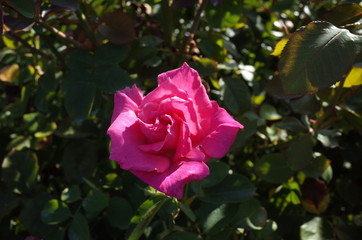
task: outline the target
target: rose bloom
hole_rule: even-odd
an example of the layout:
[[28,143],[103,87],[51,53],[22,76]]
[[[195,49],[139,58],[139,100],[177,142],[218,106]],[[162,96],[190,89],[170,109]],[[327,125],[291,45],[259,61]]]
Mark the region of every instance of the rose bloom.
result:
[[241,124],[233,119],[229,114],[214,101],[210,100],[197,72],[185,64],[180,68],[163,73],[158,76],[158,87],[145,96],[136,86],[119,91],[114,95],[114,110],[108,133],[111,139],[110,159],[117,161],[122,169],[128,170],[150,186],[170,196],[181,199],[183,195],[183,189],[185,184],[191,181],[204,179],[210,172],[206,163],[210,158],[221,158],[227,153],[236,136],[238,130],[244,128]]

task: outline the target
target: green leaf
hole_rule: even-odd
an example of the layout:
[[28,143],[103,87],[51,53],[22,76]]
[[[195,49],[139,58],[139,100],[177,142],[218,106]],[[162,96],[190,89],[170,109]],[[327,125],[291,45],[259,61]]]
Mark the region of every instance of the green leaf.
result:
[[75,182],[79,183],[83,182],[82,177],[89,177],[94,170],[97,157],[97,152],[95,142],[89,140],[83,139],[78,140],[74,140],[69,143],[64,150],[62,158],[61,165],[64,171],[65,179],[70,182]]
[[51,199],[46,192],[42,192],[29,199],[24,199],[24,203],[19,216],[19,219],[22,225],[31,233],[36,236],[46,236],[56,230],[55,226],[50,226],[44,223],[41,219],[41,212],[44,206]]
[[333,235],[333,231],[329,223],[324,219],[320,217],[314,217],[313,219],[308,222],[304,223],[300,228],[300,234],[301,240],[313,240],[311,239],[320,240],[331,240],[335,239]]
[[317,99],[315,95],[306,95],[296,99],[294,99],[290,101],[290,105],[292,108],[294,112],[302,114],[311,114],[316,112],[320,109],[321,105],[321,104]]
[[102,90],[108,93],[113,93],[117,91],[117,90],[121,90],[128,86],[132,86],[132,82],[127,72],[121,68],[115,65],[111,66],[103,66],[96,69],[94,75],[97,87]]
[[205,16],[210,26],[212,27],[224,29],[228,28],[233,27],[238,23],[241,17],[241,14],[240,14],[243,10],[243,6],[241,2],[236,0],[231,0],[227,1],[224,1],[220,3],[217,7],[215,7],[211,4],[207,5],[206,12]]
[[85,199],[83,200],[82,205],[82,206],[87,212],[92,213],[96,213],[102,211],[108,204],[108,199],[106,195],[102,192],[101,191],[91,190]]
[[0,192],[0,221],[7,215],[12,212],[12,210],[16,208],[17,207],[19,203],[19,199],[14,195]]
[[4,2],[6,2],[12,6],[24,16],[28,18],[33,18],[35,13],[35,5],[32,0],[7,0]]
[[260,206],[257,210],[253,212],[253,214],[247,218],[246,222],[248,226],[252,229],[256,230],[260,230],[265,226],[267,218],[267,213],[265,209],[265,208]]
[[41,218],[43,222],[50,225],[54,225],[62,222],[70,218],[72,214],[71,213],[66,204],[56,199],[52,199],[46,204],[41,212]]
[[264,155],[264,156],[256,160],[255,165],[254,167],[257,174],[263,179],[270,182],[275,183],[281,183],[289,179],[293,174],[291,170],[287,165],[286,161],[283,155],[278,153],[274,153],[272,154]]
[[196,221],[196,217],[197,218],[195,214],[191,208],[187,205],[181,202],[179,202],[181,211],[192,221]]
[[55,77],[55,73],[53,69],[49,69],[39,78],[38,83],[40,88],[41,88],[46,92],[54,91],[56,88],[57,82]]
[[208,168],[209,166],[210,173],[206,178],[202,180],[202,186],[205,187],[210,187],[215,185],[222,181],[228,174],[229,168],[230,167],[226,164],[222,162],[218,161],[215,161],[208,163]]
[[314,143],[313,139],[311,135],[304,135],[304,136],[297,138],[293,139],[290,143],[287,151],[285,156],[288,166],[293,170],[299,171],[305,168],[307,165],[312,163],[313,159],[313,149]]
[[96,88],[94,84],[89,82],[79,81],[75,81],[71,85],[67,84],[66,88],[64,90],[65,95],[64,102],[65,107],[67,111],[72,118],[76,120],[82,120],[86,118],[90,114],[93,104],[96,93]]
[[204,232],[209,234],[211,235],[222,229],[230,223],[233,219],[233,217],[237,211],[238,207],[236,204],[221,204],[221,205],[210,212],[206,218],[206,219],[203,225],[204,231]]
[[92,66],[94,63],[94,56],[89,53],[88,51],[80,49],[77,49],[67,55],[66,62],[68,68],[72,70],[76,70],[76,71],[92,68]]
[[255,188],[251,181],[245,177],[241,175],[227,175],[222,181],[217,184],[207,188],[201,186],[198,190],[197,194],[200,200],[213,203],[220,203],[237,202],[244,201],[252,197],[255,193]]
[[89,227],[87,222],[85,218],[82,214],[78,213],[73,217],[68,230],[68,236],[69,240],[89,240],[91,239]]
[[242,80],[234,78],[227,78],[229,79],[225,79],[225,89],[223,95],[223,99],[224,103],[229,110],[235,115],[238,115],[246,112],[250,110],[251,108],[251,103],[250,98],[251,100],[250,92],[247,86]]
[[202,58],[194,57],[195,62],[190,62],[190,67],[194,68],[199,74],[201,78],[203,78],[217,72],[217,62],[211,59],[207,58]]
[[22,192],[29,190],[35,180],[39,169],[37,156],[32,152],[28,150],[24,150],[22,151],[15,151],[8,154],[5,158],[2,164],[2,181],[10,187],[19,191]]
[[315,157],[312,162],[303,169],[303,171],[306,175],[307,176],[311,178],[317,178],[321,176],[330,165],[330,160],[323,156],[317,156],[319,157]]
[[271,121],[273,121],[281,119],[282,117],[277,111],[275,107],[269,104],[263,104],[260,109],[260,115],[263,119]]
[[126,199],[118,197],[114,197],[110,199],[109,204],[107,208],[107,218],[111,226],[118,228],[122,230],[128,229],[129,225],[130,225],[130,221],[133,215],[133,212],[132,207],[128,201]]
[[69,9],[73,11],[77,10],[78,8],[77,0],[49,0],[49,2],[55,5]]
[[285,95],[296,95],[314,92],[321,88],[326,88],[339,81],[341,81],[350,70],[355,60],[356,56],[360,53],[362,44],[362,36],[352,34],[348,30],[338,28],[327,22],[313,22],[300,29],[291,36],[282,53],[278,67],[279,68],[280,76]]
[[345,4],[341,4],[333,8],[326,13],[324,14],[323,19],[324,20],[329,22],[337,26],[342,26],[347,24],[351,24],[356,22],[362,18],[362,8],[359,4],[347,3]]
[[123,47],[116,46],[111,44],[104,44],[97,49],[95,53],[95,62],[96,64],[105,65],[114,65],[118,64],[126,58],[127,54],[127,48]]
[[80,189],[78,185],[73,185],[71,186],[66,188],[62,191],[61,196],[61,200],[67,203],[72,203],[77,201],[81,199],[81,193]]
[[284,117],[281,121],[274,124],[273,125],[273,126],[278,128],[285,129],[293,133],[307,132],[308,131],[308,127],[305,125],[298,119],[294,117]]
[[141,217],[140,221],[134,229],[128,238],[128,240],[138,240],[143,234],[145,230],[151,222],[153,218],[155,215],[163,205],[164,204],[170,199],[167,198],[165,198],[161,200],[152,205]]
[[197,234],[192,232],[176,232],[169,235],[162,239],[165,240],[186,240],[184,239],[191,240],[199,240],[203,239]]

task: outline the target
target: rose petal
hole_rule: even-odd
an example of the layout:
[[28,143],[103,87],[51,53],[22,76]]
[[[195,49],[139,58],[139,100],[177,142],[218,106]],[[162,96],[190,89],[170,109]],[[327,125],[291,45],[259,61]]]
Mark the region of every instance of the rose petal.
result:
[[111,138],[111,142],[110,159],[117,161],[124,170],[152,171],[163,172],[169,167],[169,160],[167,157],[160,155],[156,155],[140,151],[137,146],[145,143],[145,138],[141,132],[137,116],[134,112],[130,111],[126,112],[122,112],[113,122],[107,132]]
[[136,111],[141,103],[142,102],[143,96],[142,92],[138,89],[136,85],[133,85],[131,89],[129,88],[128,87],[121,91],[116,92],[114,96],[114,108],[111,120],[112,123],[120,114],[121,113],[125,111]]
[[185,184],[191,181],[203,179],[205,177],[209,174],[209,170],[207,166],[204,162],[196,161],[183,161],[178,165],[174,165],[165,171],[159,174],[155,174],[154,172],[150,172],[132,171],[133,174],[140,178],[140,179],[154,188],[170,196],[180,199],[183,197],[183,189]]
[[218,107],[217,103],[213,101],[213,105],[216,110],[214,114],[211,118],[209,131],[203,140],[199,143],[202,147],[207,155],[211,157],[219,158],[224,156],[228,151],[235,139],[239,129],[243,129],[243,125],[236,121],[227,113],[225,109]]
[[193,69],[189,67],[187,63],[184,63],[180,68],[163,73],[158,76],[158,85],[163,86],[170,82],[178,89],[181,89],[187,93],[188,97],[194,101],[196,110],[197,112],[201,113],[202,117],[207,117],[207,111],[211,109],[211,103],[206,91],[205,87],[201,84],[201,80],[198,72]]

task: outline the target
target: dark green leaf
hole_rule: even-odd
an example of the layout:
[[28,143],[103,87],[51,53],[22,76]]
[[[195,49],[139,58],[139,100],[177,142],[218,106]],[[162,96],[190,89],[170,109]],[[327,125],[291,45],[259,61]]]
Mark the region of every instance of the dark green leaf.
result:
[[77,0],[49,0],[49,2],[55,5],[69,9],[73,11],[77,10],[78,9],[78,5]]
[[288,166],[293,170],[297,170],[297,171],[301,170],[308,165],[312,163],[313,159],[313,145],[314,147],[313,139],[311,135],[304,135],[304,136],[297,138],[293,139],[290,143],[287,151],[285,156]]
[[108,199],[106,195],[102,192],[101,191],[91,190],[85,199],[83,200],[82,205],[84,209],[88,212],[93,213],[93,212],[96,213],[104,209],[108,204]]
[[121,68],[115,65],[111,66],[104,66],[95,70],[94,79],[95,77],[97,87],[102,90],[108,93],[113,93],[117,91],[117,90],[121,90],[128,86],[132,86],[132,82],[127,72]]
[[107,218],[110,224],[114,227],[124,230],[128,228],[130,224],[130,221],[133,215],[132,207],[128,201],[126,199],[118,197],[114,197],[110,199],[109,204],[107,208]]
[[28,18],[33,18],[35,13],[35,6],[32,0],[6,0],[6,1],[24,16]]
[[62,222],[70,218],[71,217],[71,213],[66,204],[56,199],[52,199],[46,204],[41,212],[41,218],[43,222],[50,225],[54,225]]
[[166,237],[162,239],[165,240],[186,240],[184,239],[191,240],[199,240],[203,239],[197,234],[192,232],[176,232],[169,235]]
[[67,57],[66,62],[69,69],[77,71],[81,71],[88,68],[91,68],[94,63],[94,56],[89,53],[89,52],[85,50],[78,49],[67,55]]
[[64,88],[65,94],[64,104],[67,111],[72,118],[76,120],[83,120],[89,115],[93,105],[94,100],[96,93],[96,88],[93,83],[80,81],[76,81],[69,85],[68,83],[65,89]]
[[16,189],[22,192],[28,190],[32,185],[35,180],[37,174],[39,169],[37,156],[32,152],[28,150],[22,151],[15,151],[6,156],[2,164],[2,181],[7,184],[11,188]]
[[260,230],[265,226],[267,218],[267,213],[264,207],[259,207],[253,214],[248,217],[246,221],[248,225],[251,229]]
[[77,201],[81,199],[81,193],[80,189],[78,185],[73,185],[68,188],[66,188],[62,191],[61,196],[61,200],[67,203],[72,203]]
[[308,131],[308,127],[301,122],[301,121],[294,117],[286,117],[281,120],[281,121],[274,124],[273,125],[273,126],[278,128],[285,129],[293,133],[307,132]]
[[68,230],[68,236],[69,240],[89,240],[91,239],[90,234],[90,232],[88,224],[85,218],[82,214],[78,213],[73,217]]
[[342,80],[351,68],[355,60],[356,56],[360,53],[362,44],[362,36],[351,34],[348,30],[338,28],[327,22],[312,22],[305,27],[301,28],[290,37],[288,42],[282,52],[279,64],[280,77],[284,91],[286,95],[293,95],[304,94],[314,92],[321,88],[326,88],[337,82]]
[[203,201],[214,203],[220,203],[237,202],[244,201],[252,197],[255,193],[255,188],[251,182],[246,177],[239,175],[227,175],[222,181],[217,184],[207,188],[201,187],[198,190],[198,197]]
[[238,115],[246,112],[250,110],[251,106],[251,102],[250,100],[251,98],[249,90],[247,86],[242,80],[234,78],[227,78],[229,79],[225,79],[225,88],[223,96],[224,103],[229,110],[235,115]]
[[50,69],[40,77],[38,81],[39,87],[43,89],[46,92],[54,91],[56,87],[57,84],[55,76],[55,73],[53,69]]
[[17,207],[19,203],[19,199],[14,195],[0,192],[0,221],[13,210],[13,209]]
[[219,183],[220,182],[228,175],[229,167],[228,165],[222,162],[218,161],[213,161],[215,162],[210,162],[208,165],[210,172],[210,173],[206,178],[202,180],[202,186],[205,187],[210,187]]
[[134,229],[128,238],[128,240],[138,240],[143,234],[145,230],[151,222],[153,218],[166,201],[170,200],[167,198],[165,198],[157,202],[148,208],[146,212],[142,215],[140,221]]
[[302,114],[311,114],[316,112],[320,109],[321,105],[321,103],[317,100],[315,95],[306,95],[296,99],[294,99],[290,101],[290,104],[294,112]]
[[362,7],[358,4],[349,3],[345,3],[345,4],[338,5],[330,10],[323,16],[323,20],[327,21],[337,26],[342,26],[347,24],[351,24],[356,22],[362,18]]
[[101,46],[96,50],[95,55],[95,62],[96,64],[105,65],[114,65],[118,64],[127,57],[127,50],[125,47],[121,47],[110,44],[106,44]]
[[24,202],[23,208],[21,210],[19,217],[20,222],[24,225],[27,230],[36,236],[46,236],[56,230],[55,226],[50,226],[44,223],[41,219],[41,212],[44,206],[50,199],[47,193],[43,192],[34,196],[33,198],[27,199]]
[[211,211],[207,217],[203,225],[204,231],[204,232],[209,234],[213,234],[219,231],[225,227],[232,221],[234,216],[237,211],[238,207],[236,204],[223,204]]
[[80,183],[83,181],[82,177],[89,177],[94,170],[97,157],[97,153],[96,146],[94,142],[89,140],[82,139],[80,140],[74,140],[69,143],[66,147],[63,153],[61,164],[62,168],[63,168],[65,177],[67,181]]
[[180,203],[180,208],[183,213],[192,221],[195,221],[196,220],[196,216],[192,209],[188,206],[185,204],[181,202]]
[[291,177],[293,173],[289,167],[288,167],[285,159],[283,155],[278,153],[274,153],[272,154],[264,155],[263,157],[258,159],[255,163],[254,167],[257,174],[263,179],[270,182],[275,183],[281,183],[287,180]]
[[323,156],[318,156],[313,159],[311,163],[304,168],[303,171],[306,175],[307,176],[311,178],[317,178],[321,176],[330,165],[330,160]]

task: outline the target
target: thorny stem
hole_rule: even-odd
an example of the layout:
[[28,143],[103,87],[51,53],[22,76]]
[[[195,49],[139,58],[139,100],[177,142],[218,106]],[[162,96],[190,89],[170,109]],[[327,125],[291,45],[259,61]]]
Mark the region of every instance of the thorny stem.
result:
[[77,48],[86,49],[88,48],[84,45],[75,40],[56,28],[50,25],[41,19],[35,19],[36,22],[40,25],[54,34],[60,38],[66,41],[71,43],[77,47]]
[[83,12],[85,12],[84,6],[81,2],[80,10],[81,8],[82,12],[78,10],[77,9],[76,14],[79,20],[82,27],[86,33],[89,39],[95,47],[98,46],[98,43],[94,34],[94,33],[89,25],[86,17]]
[[44,53],[37,49],[33,46],[31,45],[26,41],[12,32],[10,31],[9,31],[5,33],[6,36],[14,40],[19,42],[25,46],[25,47],[29,48],[32,53],[39,55],[46,58],[46,59],[51,60],[52,60],[52,57]]
[[198,9],[194,18],[194,20],[189,32],[187,32],[187,40],[183,42],[183,44],[180,50],[180,57],[181,59],[183,55],[187,54],[188,49],[187,51],[189,45],[193,39],[196,31],[199,26],[200,21],[202,13],[204,10],[208,1],[209,0],[201,0],[201,3]]

